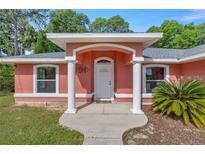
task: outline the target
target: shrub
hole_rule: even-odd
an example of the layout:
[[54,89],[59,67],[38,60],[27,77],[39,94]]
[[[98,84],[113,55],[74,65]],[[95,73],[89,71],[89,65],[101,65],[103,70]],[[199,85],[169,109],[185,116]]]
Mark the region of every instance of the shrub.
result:
[[6,93],[8,92],[12,92],[14,89],[14,66],[12,65],[6,65],[0,64],[0,92]]
[[205,126],[205,83],[199,80],[192,80],[178,79],[177,81],[173,81],[169,80],[170,81],[160,82],[158,85],[153,91],[154,101],[155,101],[153,105],[153,110],[159,112],[163,115],[173,115],[178,117],[182,117],[185,124],[188,124],[190,121],[194,123],[195,126],[201,129]]

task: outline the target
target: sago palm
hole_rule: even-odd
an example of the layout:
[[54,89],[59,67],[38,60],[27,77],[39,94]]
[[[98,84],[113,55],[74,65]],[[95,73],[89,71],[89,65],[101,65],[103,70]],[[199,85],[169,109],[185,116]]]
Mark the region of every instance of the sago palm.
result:
[[205,126],[205,85],[202,81],[196,80],[191,80],[179,79],[176,81],[172,81],[172,80],[161,82],[157,85],[157,86],[153,91],[154,100],[153,109],[155,111],[161,112],[164,115],[169,115],[173,114],[179,117],[182,117],[185,124],[188,124],[190,121],[194,123],[197,127],[201,129]]

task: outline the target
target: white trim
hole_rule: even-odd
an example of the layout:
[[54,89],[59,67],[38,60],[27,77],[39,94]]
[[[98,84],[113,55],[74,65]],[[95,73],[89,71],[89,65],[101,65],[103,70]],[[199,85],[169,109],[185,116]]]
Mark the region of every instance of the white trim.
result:
[[179,63],[177,64],[191,62],[205,59],[205,53],[201,53],[201,54],[194,55],[179,59],[146,59],[146,57],[144,62],[150,62],[165,63]]
[[98,57],[100,58],[96,58],[94,61],[94,98],[96,101],[96,89],[100,87],[98,87],[96,86],[97,82],[96,83],[97,79],[96,70],[96,65],[99,60],[109,60],[111,63],[111,79],[112,87],[111,88],[112,92],[112,96],[110,100],[114,100],[114,60],[112,58],[106,57]]
[[65,56],[65,60],[68,61],[76,61],[76,56],[74,55],[72,56]]
[[190,62],[194,60],[194,61],[201,60],[205,58],[205,53],[200,53],[202,54],[199,54],[187,57],[181,59],[178,61],[182,63],[186,62]]
[[[52,94],[53,93],[49,94],[51,93],[15,93],[14,96],[16,98],[20,97],[21,99],[21,97],[36,98],[40,97],[41,98],[48,98],[46,97],[53,98],[67,98],[68,96],[68,94],[66,93]],[[76,93],[76,97],[79,98],[91,98],[93,97],[93,93]]]
[[119,93],[115,93],[115,97],[118,98],[133,98],[133,94],[127,94]]
[[152,93],[143,93],[142,96],[144,98],[153,98],[153,97]]
[[123,49],[127,51],[129,51],[133,53],[134,55],[136,51],[136,50],[127,46],[122,45],[118,44],[106,43],[97,43],[95,44],[87,45],[79,47],[80,48],[73,49],[74,56],[77,52],[78,52],[82,50],[89,49],[89,48],[104,47],[111,47]]
[[136,57],[133,53],[132,62],[131,60],[132,63],[137,62],[143,62],[145,60],[144,57]]
[[144,63],[148,63],[152,62],[153,63],[177,63],[181,62],[177,59],[149,59],[145,58]]
[[76,93],[76,97],[79,98],[92,98],[93,97],[93,93]]
[[34,65],[33,68],[33,93],[36,94],[37,94],[37,68],[42,67],[55,67],[56,69],[56,80],[55,78],[56,84],[56,92],[54,93],[45,93],[48,94],[58,94],[59,92],[59,66],[58,65],[48,64],[42,64],[38,65]]
[[143,43],[144,47],[146,47],[152,44],[162,38],[163,34],[164,33],[47,33],[47,38],[54,43],[63,49],[66,50],[66,44],[69,43],[73,43],[92,42],[98,43],[101,42],[138,42]]
[[[115,93],[115,97],[118,98],[133,98],[133,94],[117,93]],[[150,93],[143,93],[142,96],[142,98],[153,98],[153,95]]]
[[142,85],[143,89],[142,92],[143,90],[143,95],[147,96],[149,97],[147,98],[152,97],[148,95],[153,95],[150,93],[146,93],[146,85],[145,87],[146,83],[146,68],[153,67],[161,67],[165,68],[165,74],[166,72],[165,77],[165,79],[168,80],[169,78],[169,73],[170,75],[169,69],[169,65],[159,64],[150,64],[146,65],[143,65],[143,87]]
[[10,57],[13,59],[5,58],[0,58],[0,63],[6,63],[10,64],[15,63],[66,63],[65,59],[51,58],[14,58]]

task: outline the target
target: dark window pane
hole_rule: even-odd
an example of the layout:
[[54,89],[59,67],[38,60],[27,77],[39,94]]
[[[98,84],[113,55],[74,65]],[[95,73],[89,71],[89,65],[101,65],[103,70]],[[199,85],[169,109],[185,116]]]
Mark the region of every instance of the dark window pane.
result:
[[112,63],[108,60],[100,60],[98,61],[96,62],[98,63]]
[[41,67],[37,68],[37,79],[56,79],[56,68],[54,67]]
[[146,80],[164,80],[165,78],[165,69],[160,67],[152,67],[150,68],[146,68]]
[[56,91],[56,81],[37,81],[37,93],[55,93]]
[[146,81],[146,93],[152,93],[152,91],[157,85],[160,81]]

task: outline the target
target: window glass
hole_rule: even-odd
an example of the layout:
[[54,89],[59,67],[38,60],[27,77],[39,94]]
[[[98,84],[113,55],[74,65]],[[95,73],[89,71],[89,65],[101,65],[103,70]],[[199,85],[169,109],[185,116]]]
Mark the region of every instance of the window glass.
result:
[[98,63],[112,63],[108,60],[100,60],[98,61],[96,62]]
[[157,85],[160,81],[164,81],[165,79],[165,68],[163,67],[149,67],[147,68],[146,69],[146,83],[145,81],[146,86],[145,84],[146,93],[152,93],[153,90]]
[[38,74],[37,78],[40,79],[55,79],[56,77],[56,68],[54,67],[41,67],[37,68],[37,74]]
[[36,83],[37,89],[37,93],[55,93],[56,91],[56,68],[54,67],[38,67],[37,70],[37,79]]
[[55,93],[56,91],[56,81],[37,81],[37,85],[38,89],[37,87],[37,93]]
[[165,72],[164,68],[158,67],[153,67],[149,68],[146,68],[146,79],[149,80],[164,80]]

